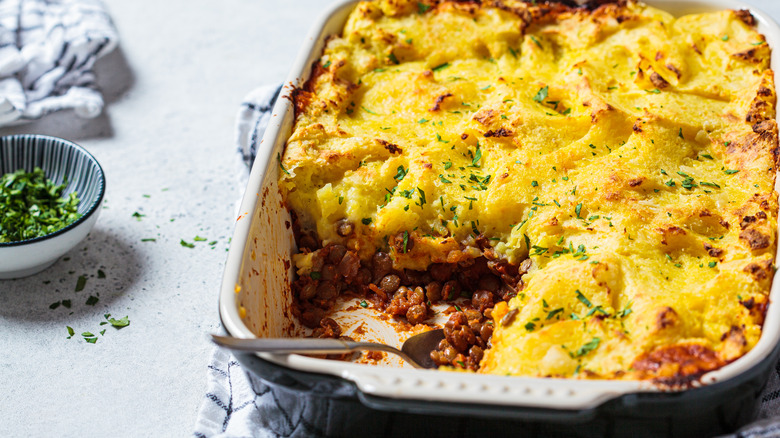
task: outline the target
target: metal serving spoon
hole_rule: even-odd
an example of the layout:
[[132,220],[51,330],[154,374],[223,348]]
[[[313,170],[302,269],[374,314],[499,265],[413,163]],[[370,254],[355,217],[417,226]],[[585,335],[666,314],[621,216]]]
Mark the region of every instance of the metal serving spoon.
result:
[[326,354],[351,352],[363,350],[388,352],[398,355],[415,368],[437,368],[430,356],[430,354],[444,337],[443,329],[437,329],[415,335],[407,339],[403,344],[400,350],[391,346],[379,343],[347,341],[336,339],[312,338],[238,338],[212,335],[212,341],[221,346],[233,350],[257,352],[287,353]]

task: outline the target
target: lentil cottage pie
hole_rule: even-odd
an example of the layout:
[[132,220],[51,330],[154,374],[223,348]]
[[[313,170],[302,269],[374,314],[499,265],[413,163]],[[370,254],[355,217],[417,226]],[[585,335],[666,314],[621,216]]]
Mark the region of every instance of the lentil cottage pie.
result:
[[294,220],[299,253],[293,257],[299,276],[293,286],[299,318],[319,336],[339,336],[342,328],[327,316],[339,294],[355,297],[411,326],[432,321],[434,304],[449,302],[446,338],[433,355],[438,364],[490,373],[529,376],[686,381],[735,360],[751,349],[760,337],[774,265],[778,204],[774,184],[778,150],[773,73],[769,68],[770,50],[749,12],[731,10],[678,17],[632,0],[579,9],[556,3],[536,4],[509,1],[455,2],[389,0],[358,3],[340,35],[331,37],[306,86],[294,92],[296,121],[281,161],[280,186]]

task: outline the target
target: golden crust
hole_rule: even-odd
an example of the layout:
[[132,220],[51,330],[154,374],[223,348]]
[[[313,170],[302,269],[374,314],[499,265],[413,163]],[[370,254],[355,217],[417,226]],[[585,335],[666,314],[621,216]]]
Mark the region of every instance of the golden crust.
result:
[[[609,3],[593,10],[505,1],[467,2],[385,1],[359,3],[347,22],[342,35],[331,38],[308,83],[294,94],[296,122],[283,158],[282,190],[301,227],[326,243],[341,243],[367,259],[379,250],[390,252],[395,268],[426,270],[430,265],[489,255],[515,265],[530,256],[534,267],[523,277],[524,291],[493,313],[496,329],[480,370],[491,373],[542,376],[661,379],[698,375],[736,359],[754,346],[760,335],[774,263],[778,206],[774,183],[779,152],[774,75],[769,68],[770,50],[746,11],[724,11],[675,17],[636,2]],[[343,220],[353,225],[348,236],[339,235],[335,225]],[[501,325],[501,317],[516,308],[513,324]],[[486,250],[474,243],[478,237],[490,243]]]

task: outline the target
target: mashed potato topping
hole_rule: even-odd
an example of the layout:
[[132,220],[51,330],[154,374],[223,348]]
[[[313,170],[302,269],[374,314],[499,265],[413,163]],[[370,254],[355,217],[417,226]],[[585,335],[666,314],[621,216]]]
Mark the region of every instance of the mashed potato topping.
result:
[[[618,378],[668,378],[697,375],[728,363],[748,352],[759,339],[773,273],[777,223],[775,90],[768,46],[746,11],[725,11],[676,17],[636,1],[605,5],[593,10],[505,1],[475,3],[388,1],[361,2],[350,15],[342,34],[330,39],[307,84],[295,93],[296,123],[280,163],[282,192],[301,229],[326,244],[339,243],[368,261],[379,251],[389,253],[395,270],[427,271],[433,264],[454,264],[482,256],[515,267],[531,259],[511,301],[497,303],[492,313],[494,331],[479,372],[516,375]],[[300,274],[310,274],[312,254],[305,251],[295,258]]]

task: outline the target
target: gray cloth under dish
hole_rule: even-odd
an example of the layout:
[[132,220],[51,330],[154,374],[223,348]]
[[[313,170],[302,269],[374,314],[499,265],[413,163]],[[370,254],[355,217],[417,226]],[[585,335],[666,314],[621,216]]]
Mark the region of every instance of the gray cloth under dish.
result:
[[[578,436],[600,436],[599,432],[584,430],[576,425],[549,425],[519,422],[491,422],[383,412],[375,412],[366,416],[360,405],[335,402],[293,393],[267,384],[244,370],[237,360],[227,351],[215,348],[208,370],[207,392],[200,406],[194,436],[214,438],[243,437],[416,436],[424,431],[426,438],[434,436],[491,436],[501,433],[507,436],[561,437]],[[259,87],[246,97],[238,114],[236,139],[238,150],[247,168],[251,168],[273,107],[281,89],[280,85]],[[762,393],[756,421],[727,437],[754,438],[780,437],[780,362],[774,368]],[[350,409],[355,415],[346,415],[339,410]]]

